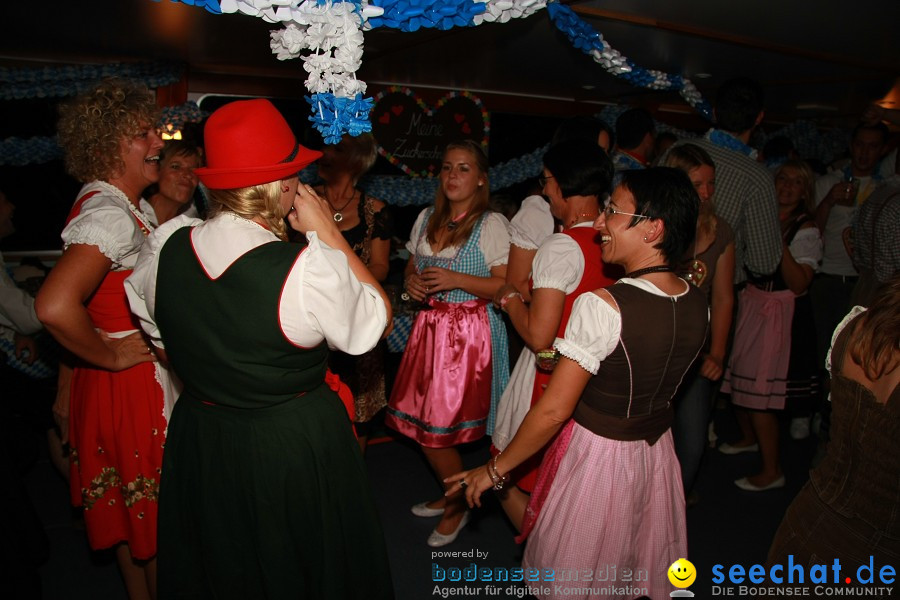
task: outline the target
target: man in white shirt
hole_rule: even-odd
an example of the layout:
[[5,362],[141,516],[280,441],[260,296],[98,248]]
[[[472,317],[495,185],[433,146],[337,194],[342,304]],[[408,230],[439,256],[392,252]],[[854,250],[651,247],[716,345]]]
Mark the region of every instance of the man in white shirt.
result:
[[[39,575],[36,568],[46,561],[49,554],[49,541],[30,499],[25,492],[20,469],[34,460],[26,444],[17,444],[15,440],[30,439],[31,416],[43,412],[36,408],[42,399],[33,397],[28,377],[7,366],[7,359],[16,356],[29,365],[36,357],[35,344],[29,336],[41,330],[42,325],[35,315],[34,300],[28,293],[18,287],[7,272],[3,257],[0,253],[0,343],[2,347],[0,369],[3,401],[0,405],[0,477],[4,482],[5,489],[0,500],[0,530],[5,532],[0,548],[9,575],[4,579],[4,589],[17,590],[40,590]],[[16,231],[11,220],[16,207],[0,191],[0,240]],[[48,414],[40,414],[39,424],[47,424]]]
[[818,357],[820,365],[824,365],[824,360],[833,330],[847,312],[851,293],[859,276],[845,243],[859,206],[864,203],[882,181],[876,169],[883,154],[889,133],[887,127],[879,123],[871,125],[860,124],[853,131],[850,144],[851,163],[843,169],[821,176],[816,183],[816,222],[823,234],[824,252],[820,269],[811,285],[810,292],[816,322]]
[[[27,337],[36,333],[42,329],[42,324],[37,318],[34,308],[34,299],[25,291],[19,288],[6,271],[2,255],[0,253],[0,337],[8,343],[14,343],[16,348],[16,354],[29,363],[35,359],[34,343]],[[0,240],[16,231],[11,220],[16,207],[0,191]]]

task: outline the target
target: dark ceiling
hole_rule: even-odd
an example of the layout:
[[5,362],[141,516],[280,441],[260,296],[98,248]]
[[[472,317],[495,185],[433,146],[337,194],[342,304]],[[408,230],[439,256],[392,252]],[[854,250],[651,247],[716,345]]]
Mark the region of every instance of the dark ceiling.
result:
[[[686,0],[667,2],[656,0],[595,0],[567,3],[618,51],[645,68],[681,74],[691,79],[710,98],[721,81],[739,75],[754,77],[767,87],[767,120],[776,124],[809,117],[827,124],[846,124],[855,119],[869,101],[900,101],[900,45],[897,34],[900,6],[898,0],[794,0]],[[187,64],[189,92],[302,96],[305,73],[299,60],[280,62],[270,53],[268,31],[279,27],[242,14],[213,15],[202,9],[164,0],[93,0],[89,2],[4,2],[0,12],[0,66],[10,66],[171,59]],[[430,30],[408,33],[381,28],[365,33],[365,52],[358,76],[373,88],[396,83],[416,88],[467,89],[521,110],[563,114],[596,110],[604,103],[639,104],[683,120],[687,106],[676,93],[645,91],[614,77],[570,44],[551,22],[546,10],[527,18],[441,32]]]

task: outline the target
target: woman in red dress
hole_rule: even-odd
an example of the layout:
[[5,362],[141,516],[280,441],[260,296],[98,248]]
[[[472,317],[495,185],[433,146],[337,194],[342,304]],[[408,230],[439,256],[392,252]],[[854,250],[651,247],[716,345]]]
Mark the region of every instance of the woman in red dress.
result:
[[62,346],[73,355],[69,418],[69,438],[72,451],[70,485],[73,504],[84,507],[84,519],[90,543],[93,549],[114,548],[131,599],[155,598],[155,568],[157,497],[166,426],[163,414],[164,396],[160,382],[167,378],[129,311],[123,283],[132,270],[145,238],[153,227],[150,218],[139,209],[142,189],[157,181],[159,156],[163,143],[156,131],[157,110],[152,93],[146,87],[125,81],[107,80],[62,107],[58,133],[69,173],[84,183],[62,233],[64,252],[37,295],[35,306],[39,318]]
[[[531,270],[530,301],[526,304],[523,291],[509,282],[495,294],[494,303],[508,314],[511,323],[527,346],[522,352],[500,401],[497,422],[492,438],[492,454],[501,451],[508,445],[529,409],[541,396],[550,378],[554,364],[552,347],[555,339],[563,336],[573,304],[579,295],[612,284],[620,274],[614,266],[603,266],[598,233],[591,227],[599,214],[613,177],[613,166],[605,152],[593,141],[573,139],[552,146],[543,157],[544,168],[539,180],[553,216],[561,222],[563,230],[546,238],[537,250]],[[499,496],[504,509],[516,529],[520,531],[527,504],[534,487],[544,451],[539,451],[513,472],[511,484]],[[542,359],[548,353],[551,360]]]

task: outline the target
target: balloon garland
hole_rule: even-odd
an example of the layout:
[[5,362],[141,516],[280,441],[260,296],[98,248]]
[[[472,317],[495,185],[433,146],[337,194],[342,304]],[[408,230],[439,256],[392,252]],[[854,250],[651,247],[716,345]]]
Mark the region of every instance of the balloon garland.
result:
[[[302,56],[303,66],[308,74],[305,84],[311,95],[306,99],[312,107],[311,121],[328,144],[336,144],[346,132],[355,136],[372,130],[368,117],[373,102],[362,95],[366,89],[366,84],[356,78],[355,74],[362,62],[362,10],[359,0],[320,4],[310,1],[298,2],[259,0],[222,0],[222,11],[227,12],[257,8],[261,5],[267,5],[260,15],[267,20],[287,21],[285,29],[271,32],[270,48],[279,60],[295,59],[305,50],[310,50],[309,54]],[[377,14],[379,10],[369,9],[368,14]]]
[[74,96],[92,87],[101,79],[112,76],[140,80],[152,89],[178,82],[183,77],[184,66],[179,64],[159,63],[112,63],[103,65],[86,65],[34,68],[0,68],[0,100],[14,100],[30,98],[46,98]]
[[[29,138],[24,138],[11,137],[0,140],[0,165],[20,166],[43,163],[62,158],[63,154],[55,136],[37,136]],[[161,118],[158,125],[167,131],[182,129],[184,124],[190,122],[200,123],[208,114],[200,109],[194,101],[189,101],[179,106],[163,108]]]
[[181,105],[165,107],[162,109],[160,123],[164,129],[172,131],[182,129],[185,123],[199,123],[210,114],[201,110],[199,106],[193,101],[188,101]]
[[[580,49],[613,75],[645,88],[677,90],[699,113],[710,116],[709,105],[690,81],[680,76],[642,68],[610,46],[597,31],[565,5],[545,0],[270,0],[170,0],[203,9],[213,14],[238,13],[285,25],[283,29],[271,32],[270,47],[281,61],[298,57],[307,49],[312,52],[303,58],[312,113],[310,119],[330,144],[338,141],[345,132],[353,135],[372,130],[368,118],[373,100],[363,97],[367,85],[354,76],[362,62],[362,32],[382,26],[411,32],[423,28],[447,29],[458,26],[476,26],[486,22],[506,23],[512,18],[525,18],[546,7],[553,23]],[[42,97],[63,97],[78,94],[100,78],[113,75],[138,79],[155,88],[181,80],[183,65],[107,64],[26,69],[0,68],[0,100]],[[769,136],[788,135],[802,154],[828,162],[846,147],[846,132],[820,133],[813,123],[799,122]],[[0,165],[23,165],[49,161],[62,156],[54,137],[37,137],[28,139],[8,138],[0,141]],[[498,189],[524,180],[539,171],[544,148],[491,169],[491,189]],[[377,178],[377,190],[382,199],[399,203],[430,203],[435,189],[417,189],[400,181],[381,183],[392,178]],[[204,116],[193,103],[167,109],[163,122],[177,128],[185,122],[199,122]]]
[[575,47],[590,55],[609,72],[637,86],[653,89],[678,91],[687,102],[707,118],[711,118],[711,108],[691,82],[681,76],[642,68],[611,47],[596,30],[583,20],[568,6],[544,0],[221,0],[216,11],[216,0],[172,0],[195,6],[200,6],[213,13],[241,13],[284,25],[283,29],[271,32],[270,47],[279,60],[298,58],[307,49],[311,53],[301,57],[308,75],[305,84],[311,95],[307,97],[312,109],[310,120],[328,143],[337,143],[343,134],[357,135],[371,130],[369,117],[372,101],[363,97],[367,85],[354,76],[362,63],[363,31],[385,26],[410,33],[424,27],[445,30],[455,27],[476,26],[486,22],[506,22],[512,18],[525,18],[546,7],[557,28],[567,35]]
[[[417,178],[386,176],[369,176],[360,181],[360,186],[370,195],[395,206],[404,206],[427,205],[433,203],[440,179],[436,177],[424,178]],[[490,168],[488,176],[491,191],[502,189],[539,175],[542,169],[542,158],[547,149],[547,145],[522,156]],[[301,180],[309,182],[315,180],[316,175],[314,171],[305,171],[300,174]]]
[[37,136],[25,139],[11,137],[0,140],[0,165],[20,166],[43,163],[62,158],[63,153],[58,144],[55,136]]
[[554,2],[547,5],[548,13],[555,26],[566,35],[576,48],[589,55],[608,72],[627,81],[636,86],[657,90],[676,90],[696,110],[709,120],[712,120],[712,109],[708,102],[704,100],[695,86],[688,80],[679,75],[670,75],[661,71],[644,69],[611,47],[595,29],[582,19],[568,6]]

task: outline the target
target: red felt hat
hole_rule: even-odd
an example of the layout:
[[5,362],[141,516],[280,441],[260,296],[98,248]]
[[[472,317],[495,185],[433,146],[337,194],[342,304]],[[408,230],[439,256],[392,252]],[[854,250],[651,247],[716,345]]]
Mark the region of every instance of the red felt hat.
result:
[[231,102],[213,112],[204,128],[206,166],[194,170],[202,183],[210,189],[229,189],[240,188],[277,181],[291,176],[322,156],[321,152],[311,150],[299,144],[286,120],[269,100],[256,99]]

